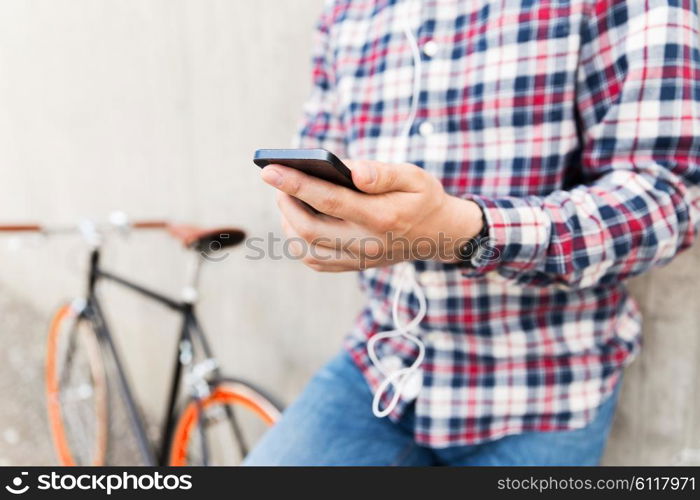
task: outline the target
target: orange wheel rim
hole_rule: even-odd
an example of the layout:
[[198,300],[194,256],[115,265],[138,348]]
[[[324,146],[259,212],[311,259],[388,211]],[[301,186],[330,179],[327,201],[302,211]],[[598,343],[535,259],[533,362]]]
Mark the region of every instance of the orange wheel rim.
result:
[[[60,387],[57,362],[58,356],[58,346],[62,327],[65,320],[75,316],[73,308],[68,304],[61,307],[54,316],[51,322],[49,331],[45,369],[45,382],[48,416],[53,443],[58,455],[59,461],[62,465],[69,466],[77,465],[70,448],[64,424],[60,400]],[[95,403],[99,421],[95,454],[92,465],[103,465],[106,453],[107,431],[106,421],[107,417],[106,408],[106,398],[97,396]],[[96,385],[104,386],[105,382],[103,373]]]
[[[255,398],[227,388],[217,387],[209,396],[201,401],[201,407],[205,409],[218,404],[240,405],[257,415],[266,425],[270,426],[274,424],[279,416],[277,410],[272,411],[264,407],[269,404],[258,402]],[[187,466],[187,452],[192,432],[198,421],[199,405],[193,401],[188,404],[178,422],[172,444],[170,456],[170,466]]]

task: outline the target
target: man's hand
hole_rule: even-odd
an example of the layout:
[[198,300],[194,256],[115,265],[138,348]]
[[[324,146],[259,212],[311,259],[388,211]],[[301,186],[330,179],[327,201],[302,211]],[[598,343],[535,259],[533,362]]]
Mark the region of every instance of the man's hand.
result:
[[271,165],[264,168],[261,174],[264,181],[278,189],[277,200],[282,216],[282,227],[287,237],[293,240],[289,245],[290,252],[310,267],[318,271],[338,272],[390,265],[407,260],[437,260],[448,262],[458,260],[458,248],[482,229],[481,211],[476,203],[448,195],[436,178],[415,165],[383,163],[374,161],[344,161],[352,172],[353,181],[362,194],[305,174],[297,170],[279,165]]

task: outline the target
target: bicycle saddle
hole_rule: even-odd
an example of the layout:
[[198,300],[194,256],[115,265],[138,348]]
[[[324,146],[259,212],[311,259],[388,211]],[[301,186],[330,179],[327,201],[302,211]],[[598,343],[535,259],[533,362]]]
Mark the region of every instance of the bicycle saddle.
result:
[[168,224],[168,230],[169,234],[180,241],[186,247],[195,250],[199,252],[210,253],[229,247],[235,246],[245,240],[245,232],[240,229],[231,227],[213,228],[207,229],[187,224]]

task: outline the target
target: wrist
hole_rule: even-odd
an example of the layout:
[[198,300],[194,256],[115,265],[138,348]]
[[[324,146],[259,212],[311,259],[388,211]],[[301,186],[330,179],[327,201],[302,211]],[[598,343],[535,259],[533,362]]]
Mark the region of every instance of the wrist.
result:
[[444,208],[444,217],[445,223],[442,230],[443,252],[440,259],[449,262],[455,262],[460,261],[460,251],[463,246],[482,232],[484,225],[482,208],[475,202],[470,200],[448,195]]

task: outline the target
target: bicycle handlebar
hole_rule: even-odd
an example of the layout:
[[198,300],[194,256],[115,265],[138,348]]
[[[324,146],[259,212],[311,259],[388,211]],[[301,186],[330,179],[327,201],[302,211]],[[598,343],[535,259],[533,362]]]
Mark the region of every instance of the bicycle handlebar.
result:
[[49,235],[53,234],[80,233],[89,242],[93,244],[99,244],[101,234],[111,231],[120,231],[127,232],[132,229],[143,230],[165,230],[169,235],[182,243],[185,247],[206,252],[216,248],[221,248],[234,246],[242,242],[245,238],[245,232],[236,227],[224,227],[207,229],[185,224],[174,224],[164,220],[145,220],[129,221],[125,214],[118,212],[113,215],[108,223],[99,225],[91,221],[86,220],[74,225],[64,226],[50,226],[35,224],[8,224],[0,225],[0,232],[34,232]]
[[[37,224],[26,223],[20,224],[0,224],[0,232],[30,232],[53,233],[80,232],[81,228],[79,224],[64,226],[45,226]],[[171,226],[167,221],[161,220],[145,220],[130,222],[123,226],[127,229],[167,229]],[[123,225],[111,223],[105,226],[116,229],[120,229]],[[100,229],[106,229],[106,227]]]
[[43,230],[40,225],[32,224],[14,224],[12,225],[0,225],[0,231],[5,232],[35,232]]

